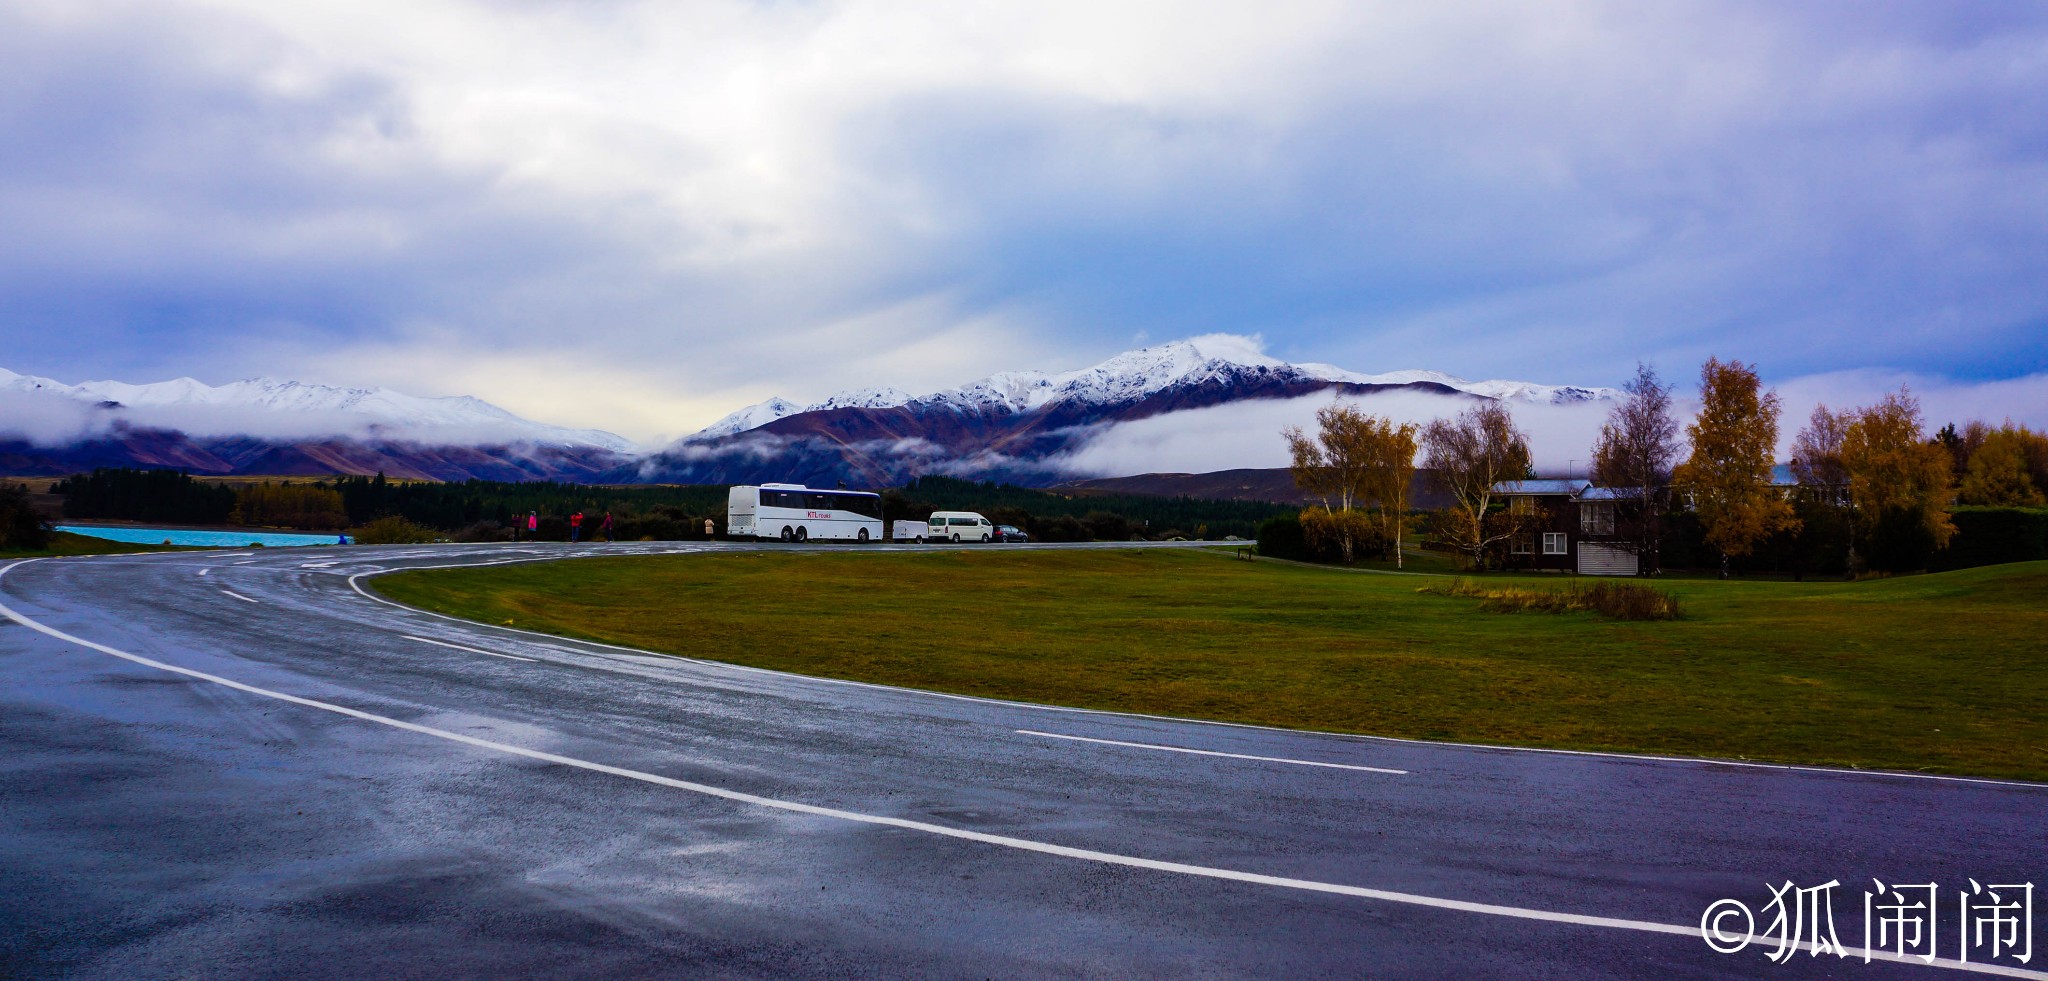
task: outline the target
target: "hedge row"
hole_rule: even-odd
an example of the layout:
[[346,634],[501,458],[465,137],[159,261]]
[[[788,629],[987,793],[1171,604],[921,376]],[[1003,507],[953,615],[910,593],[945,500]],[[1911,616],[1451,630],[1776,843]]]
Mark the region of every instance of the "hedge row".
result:
[[1957,531],[1947,548],[1935,553],[1932,566],[1936,571],[2005,563],[2048,559],[2048,509],[1997,507],[1960,506],[1953,510],[1951,519]]

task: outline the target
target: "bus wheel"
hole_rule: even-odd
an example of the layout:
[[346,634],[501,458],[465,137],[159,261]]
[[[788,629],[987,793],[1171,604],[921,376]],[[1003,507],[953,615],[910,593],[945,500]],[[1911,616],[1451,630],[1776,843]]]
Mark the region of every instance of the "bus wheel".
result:
[[795,535],[793,531],[790,527],[786,526],[781,530],[780,537],[783,542],[791,542],[795,540]]
[[870,539],[868,532],[864,527],[857,532],[857,541],[862,544],[868,543]]
[[795,540],[799,543],[805,543],[808,539],[806,528],[799,526],[795,532]]

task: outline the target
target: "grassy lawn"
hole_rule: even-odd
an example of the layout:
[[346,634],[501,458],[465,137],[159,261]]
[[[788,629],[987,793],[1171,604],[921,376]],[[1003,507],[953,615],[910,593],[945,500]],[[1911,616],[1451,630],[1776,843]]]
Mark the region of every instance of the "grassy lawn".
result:
[[51,532],[49,548],[40,551],[0,549],[0,559],[79,555],[89,555],[189,550],[191,547],[128,543],[65,532]]
[[[1585,614],[1482,614],[1475,599],[1417,593],[1429,580],[1232,559],[1226,550],[1083,551],[1076,552],[777,553],[605,558],[381,576],[375,586],[396,600],[477,620],[753,666],[1001,698],[1336,731],[1506,744],[1665,753],[2048,779],[2048,562],[1858,583],[1673,581],[1688,618],[1673,622],[1617,622]],[[1563,588],[1555,577],[1524,577],[1527,586]]]

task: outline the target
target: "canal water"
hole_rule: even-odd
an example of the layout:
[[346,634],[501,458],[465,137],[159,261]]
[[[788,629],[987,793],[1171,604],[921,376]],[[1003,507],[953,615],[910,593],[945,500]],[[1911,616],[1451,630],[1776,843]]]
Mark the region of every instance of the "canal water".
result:
[[134,527],[56,525],[55,530],[86,536],[129,543],[227,547],[243,547],[260,544],[266,547],[281,547],[337,544],[339,534],[312,534],[257,531],[235,531],[138,528]]

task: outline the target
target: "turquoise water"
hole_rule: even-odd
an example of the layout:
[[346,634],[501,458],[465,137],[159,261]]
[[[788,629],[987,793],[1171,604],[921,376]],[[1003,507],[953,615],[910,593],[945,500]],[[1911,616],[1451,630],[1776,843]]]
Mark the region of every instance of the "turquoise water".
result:
[[126,543],[158,544],[166,543],[191,546],[243,547],[259,543],[267,547],[337,544],[338,534],[303,534],[291,533],[161,529],[57,525],[55,530]]

